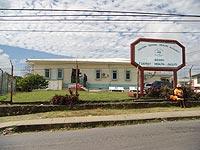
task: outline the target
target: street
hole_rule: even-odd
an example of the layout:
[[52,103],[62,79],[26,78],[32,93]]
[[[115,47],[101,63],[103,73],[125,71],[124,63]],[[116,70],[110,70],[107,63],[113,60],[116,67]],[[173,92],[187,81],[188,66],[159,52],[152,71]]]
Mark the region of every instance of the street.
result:
[[180,121],[166,122],[143,124],[124,126],[119,126],[103,128],[84,129],[67,131],[65,130],[42,132],[28,133],[13,134],[15,135],[0,136],[0,150],[51,150],[135,150],[133,149],[140,150],[200,150],[200,120],[189,120],[185,121]]

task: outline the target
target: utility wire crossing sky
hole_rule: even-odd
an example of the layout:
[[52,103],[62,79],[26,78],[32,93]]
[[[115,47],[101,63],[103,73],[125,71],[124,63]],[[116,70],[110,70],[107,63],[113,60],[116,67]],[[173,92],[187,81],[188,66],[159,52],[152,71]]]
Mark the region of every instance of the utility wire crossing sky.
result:
[[199,42],[200,24],[200,1],[196,0],[187,1],[187,0],[178,1],[174,0],[166,0],[160,1],[146,0],[142,1],[132,0],[131,2],[128,0],[107,0],[103,1],[89,0],[85,1],[81,0],[18,0],[14,1],[9,0],[0,2],[0,44],[30,49],[47,52],[53,54],[58,54],[71,57],[82,58],[130,58],[130,44],[139,37],[153,38],[174,39],[178,41],[186,47],[186,62],[188,66],[193,65],[194,70],[200,57]]

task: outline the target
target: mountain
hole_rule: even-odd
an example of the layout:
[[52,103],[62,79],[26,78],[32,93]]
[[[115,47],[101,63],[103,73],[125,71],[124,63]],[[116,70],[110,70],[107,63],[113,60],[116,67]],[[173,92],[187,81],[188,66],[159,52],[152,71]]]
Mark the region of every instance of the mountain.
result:
[[37,59],[36,58],[40,59],[45,58],[71,58],[71,57],[60,55],[51,54],[46,52],[43,52],[35,50],[22,48],[11,46],[4,45],[0,45],[0,49],[2,49],[4,53],[8,54],[11,60],[15,60],[15,59],[19,60],[31,58],[33,59],[33,58]]
[[12,60],[12,61],[14,65],[14,71],[16,75],[23,75],[23,72],[25,68],[26,64],[26,59],[31,59],[29,58],[36,59],[41,59],[60,58],[73,58],[71,57],[60,55],[50,54],[50,53],[38,51],[36,50],[28,49],[17,47],[4,45],[0,45],[0,49],[4,51],[1,53],[3,53],[9,56],[9,59]]

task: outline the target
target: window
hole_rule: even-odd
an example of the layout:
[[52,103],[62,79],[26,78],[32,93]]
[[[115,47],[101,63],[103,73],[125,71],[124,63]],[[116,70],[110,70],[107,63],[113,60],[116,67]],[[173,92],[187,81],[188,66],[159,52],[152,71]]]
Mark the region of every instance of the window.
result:
[[200,84],[200,76],[197,76],[197,84]]
[[50,78],[50,69],[45,69],[45,78]]
[[117,80],[117,70],[113,70],[112,73],[112,80]]
[[130,77],[131,73],[130,75],[131,71],[130,70],[126,70],[125,78],[126,80],[130,80],[131,79]]
[[[80,69],[72,68],[71,77],[71,83],[76,83],[76,77],[78,74],[78,77],[81,73],[80,74]],[[79,84],[80,80],[79,77],[77,79]],[[77,74],[77,75],[76,76],[76,74]]]
[[96,71],[96,79],[101,79],[101,71],[102,70],[98,69]]
[[58,79],[63,79],[63,69],[58,69],[57,76]]

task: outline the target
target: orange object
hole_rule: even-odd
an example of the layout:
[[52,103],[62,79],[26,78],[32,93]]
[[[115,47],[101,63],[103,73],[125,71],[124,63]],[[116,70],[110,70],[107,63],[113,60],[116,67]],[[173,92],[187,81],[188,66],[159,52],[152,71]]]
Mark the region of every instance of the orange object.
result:
[[173,101],[177,101],[178,99],[178,97],[173,95],[172,96],[171,94],[169,99]]
[[174,91],[174,95],[178,96],[179,97],[183,97],[183,90],[180,88],[176,88]]
[[128,96],[131,97],[136,97],[137,95],[137,93],[133,92],[128,92]]

